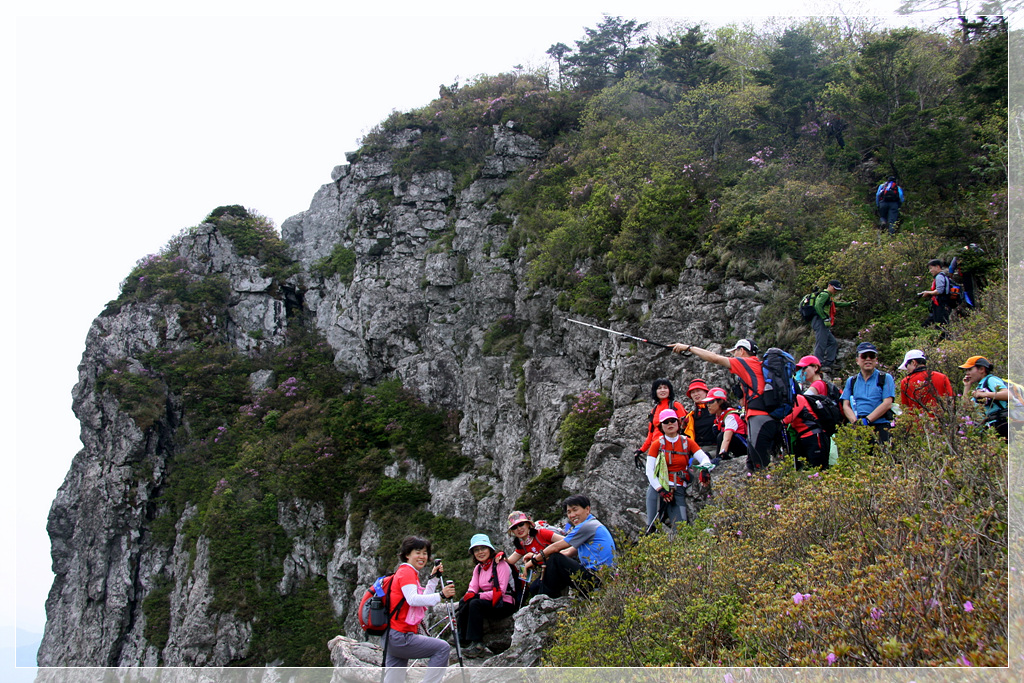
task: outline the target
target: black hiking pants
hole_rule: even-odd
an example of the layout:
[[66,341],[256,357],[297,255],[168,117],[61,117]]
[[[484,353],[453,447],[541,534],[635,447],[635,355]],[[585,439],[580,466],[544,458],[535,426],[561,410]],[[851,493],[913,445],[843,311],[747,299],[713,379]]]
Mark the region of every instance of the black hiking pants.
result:
[[458,617],[458,629],[460,641],[464,643],[482,642],[483,636],[483,627],[484,619],[492,621],[498,621],[512,615],[516,609],[516,604],[502,601],[493,606],[490,600],[474,597],[460,605]]
[[599,586],[600,582],[595,572],[583,566],[576,560],[556,552],[547,559],[543,580],[543,586],[542,593],[552,598],[559,598],[565,588],[572,587],[586,597],[590,591]]

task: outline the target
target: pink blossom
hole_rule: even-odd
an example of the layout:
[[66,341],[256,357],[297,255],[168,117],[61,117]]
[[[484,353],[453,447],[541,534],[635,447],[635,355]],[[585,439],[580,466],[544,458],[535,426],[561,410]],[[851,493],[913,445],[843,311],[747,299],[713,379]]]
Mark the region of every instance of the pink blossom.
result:
[[798,605],[802,603],[805,598],[804,594],[797,592],[792,597],[793,602]]
[[965,611],[967,612],[971,612],[974,610],[973,605],[971,601],[966,601],[963,606]]
[[870,616],[872,619],[877,621],[885,613],[877,607],[873,607],[870,612]]
[[837,660],[837,656],[833,653],[830,652],[826,658],[829,665],[833,665],[836,661]]
[[780,504],[776,504],[775,503],[774,508],[776,511],[780,511],[781,510],[781,506]]
[[960,655],[956,660],[956,665],[964,667],[968,667],[972,666],[971,662],[964,655]]

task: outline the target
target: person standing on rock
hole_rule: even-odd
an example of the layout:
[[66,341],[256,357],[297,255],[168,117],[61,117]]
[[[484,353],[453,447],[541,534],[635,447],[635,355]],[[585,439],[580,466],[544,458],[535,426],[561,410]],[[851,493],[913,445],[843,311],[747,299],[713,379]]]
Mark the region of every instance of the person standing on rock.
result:
[[676,410],[678,414],[686,414],[682,404],[675,400],[674,388],[670,380],[666,378],[658,378],[651,385],[651,397],[655,404],[649,414],[646,439],[643,443],[634,453],[634,460],[636,469],[645,469],[646,457],[652,443],[656,442],[662,435],[658,425],[657,416],[666,409]]
[[837,308],[852,306],[855,302],[840,302],[836,300],[837,294],[842,291],[842,283],[838,280],[830,280],[825,287],[814,299],[814,315],[811,320],[811,324],[815,337],[814,356],[820,359],[822,372],[830,372],[835,362],[838,351],[838,342],[832,331],[835,321]]
[[476,534],[471,538],[469,552],[475,563],[468,589],[459,605],[458,624],[458,636],[462,645],[462,654],[467,657],[480,657],[492,654],[483,643],[483,620],[498,621],[512,615],[516,609],[511,565],[497,552],[486,534]]
[[647,530],[651,529],[662,510],[667,510],[667,523],[670,527],[676,522],[688,522],[685,497],[685,490],[692,478],[690,471],[690,461],[695,458],[700,465],[710,465],[710,459],[695,441],[680,433],[680,423],[677,412],[667,408],[659,414],[659,426],[663,436],[653,443],[648,451],[645,471],[649,485],[646,495]]
[[609,530],[591,514],[591,504],[589,498],[583,494],[574,494],[565,499],[563,504],[569,523],[565,538],[546,547],[540,553],[539,561],[546,564],[543,580],[543,593],[553,598],[560,597],[565,588],[572,587],[586,597],[600,582],[597,572],[600,568],[612,565],[614,561],[615,545]]
[[451,646],[444,640],[418,634],[419,627],[428,607],[438,604],[442,598],[452,598],[455,594],[454,586],[450,584],[443,587],[440,592],[434,592],[444,565],[438,564],[432,568],[429,579],[425,587],[420,584],[419,574],[429,562],[431,554],[430,541],[410,535],[402,541],[399,551],[400,564],[391,581],[389,603],[400,607],[391,617],[385,643],[386,650],[384,683],[399,683],[404,680],[409,659],[428,659],[428,670],[421,683],[436,683],[442,679],[448,664]]
[[678,343],[673,346],[674,353],[691,353],[701,359],[727,368],[729,372],[739,378],[742,387],[747,431],[748,449],[747,470],[752,471],[767,467],[770,463],[772,451],[781,428],[779,420],[772,418],[766,411],[753,408],[750,405],[762,396],[764,381],[757,378],[762,377],[762,362],[756,355],[758,347],[749,339],[740,339],[736,344],[725,352],[732,354],[731,358],[685,343]]

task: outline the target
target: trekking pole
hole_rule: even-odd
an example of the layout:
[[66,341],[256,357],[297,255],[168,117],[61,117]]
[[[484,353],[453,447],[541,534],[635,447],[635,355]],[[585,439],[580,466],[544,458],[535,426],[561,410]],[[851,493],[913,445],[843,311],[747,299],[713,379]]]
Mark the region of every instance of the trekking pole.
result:
[[[453,601],[450,599],[445,602],[450,627],[451,627],[458,660],[460,667],[464,667],[458,630]],[[437,573],[442,585],[446,585],[443,576],[442,570],[438,569]],[[435,567],[440,567],[442,560],[438,557],[434,562]],[[447,582],[451,584],[454,582]]]
[[663,524],[667,524],[670,520],[670,515],[668,511],[668,505],[667,501],[659,496],[659,505],[657,514],[645,531],[645,535],[648,535],[652,533],[655,525],[658,521],[662,521]]
[[601,327],[580,321],[566,318],[566,321],[625,337],[636,341],[667,349],[672,349],[673,345],[668,345],[614,330],[607,328]]
[[519,597],[519,601],[516,608],[517,610],[521,609],[523,603],[525,599],[526,594],[529,590],[530,585],[532,581],[533,573],[533,568],[531,567],[526,573],[525,584],[522,592]]

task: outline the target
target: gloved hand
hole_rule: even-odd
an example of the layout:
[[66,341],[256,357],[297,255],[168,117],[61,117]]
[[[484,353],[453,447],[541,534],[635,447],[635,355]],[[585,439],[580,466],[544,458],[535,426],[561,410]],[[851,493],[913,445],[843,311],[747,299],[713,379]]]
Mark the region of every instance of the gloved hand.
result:
[[870,423],[867,417],[863,417],[859,419],[859,423],[864,426],[870,426]]
[[824,320],[824,326],[829,327],[833,326],[832,325],[832,322],[829,320]]
[[634,453],[634,462],[636,469],[642,470],[645,469],[645,460],[647,456],[642,450],[636,449]]
[[698,479],[701,485],[709,486],[711,482],[711,478],[708,471],[701,469],[698,474]]
[[674,491],[671,489],[665,490],[663,489],[658,492],[663,501],[667,503],[672,503],[674,499]]
[[460,601],[460,605],[462,603],[466,603],[473,598],[476,597],[476,593],[471,591],[467,591],[467,592]]

